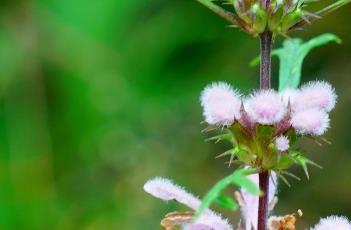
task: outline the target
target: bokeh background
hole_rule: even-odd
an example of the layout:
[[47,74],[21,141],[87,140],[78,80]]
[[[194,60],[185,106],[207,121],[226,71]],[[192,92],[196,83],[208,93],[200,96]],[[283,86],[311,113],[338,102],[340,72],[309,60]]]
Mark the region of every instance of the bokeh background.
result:
[[[32,230],[51,229],[65,230],[76,229],[94,230],[99,229],[159,229],[159,221],[167,212],[187,209],[172,202],[166,204],[144,193],[142,189],[144,181],[155,176],[169,177],[201,197],[219,179],[231,172],[224,164],[223,159],[214,159],[215,155],[222,152],[228,146],[204,142],[206,135],[200,132],[204,127],[198,98],[200,92],[206,84],[216,80],[224,80],[247,92],[258,86],[258,70],[247,65],[258,53],[258,41],[237,30],[228,28],[226,22],[217,17],[194,1],[186,0],[127,0],[88,0],[9,0],[0,2],[0,229]],[[342,214],[351,217],[351,144],[350,139],[351,117],[351,4],[302,31],[291,35],[308,39],[325,32],[335,33],[343,39],[343,45],[331,44],[313,51],[306,60],[303,70],[303,80],[324,79],[336,86],[340,101],[332,115],[332,128],[326,136],[334,144],[320,147],[311,140],[303,143],[309,157],[323,166],[323,170],[311,167],[311,179],[307,182],[300,168],[293,168],[293,172],[302,177],[301,181],[291,181],[292,187],[281,184],[276,212],[287,214],[302,208],[304,216],[298,220],[300,230],[317,222],[320,216]],[[273,82],[276,86],[278,61],[274,60]],[[236,224],[239,213],[224,212]],[[277,38],[275,45],[280,46],[283,38]],[[326,5],[327,1],[322,1],[314,6]]]

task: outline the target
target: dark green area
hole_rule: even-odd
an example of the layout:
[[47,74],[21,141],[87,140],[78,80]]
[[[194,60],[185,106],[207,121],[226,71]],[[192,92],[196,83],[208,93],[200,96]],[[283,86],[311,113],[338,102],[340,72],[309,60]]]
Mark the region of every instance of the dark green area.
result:
[[[92,1],[88,0],[8,0],[0,2],[0,215],[0,229],[23,229],[27,230],[58,229],[67,230],[92,229],[159,229],[159,221],[167,212],[187,209],[171,202],[166,204],[144,193],[141,187],[147,179],[156,176],[170,177],[198,195],[203,195],[216,181],[234,171],[225,167],[223,159],[213,159],[216,155],[225,151],[229,146],[204,142],[207,135],[200,133],[202,116],[198,97],[203,87],[212,81],[224,80],[247,92],[258,85],[258,68],[249,68],[249,63],[258,53],[258,41],[241,32],[227,27],[225,22],[192,0],[131,0],[127,1],[113,0]],[[332,115],[331,129],[326,136],[333,145],[320,147],[311,140],[302,144],[309,158],[323,166],[323,170],[310,168],[310,181],[293,181],[290,189],[281,182],[280,199],[276,211],[284,215],[302,209],[305,215],[298,220],[300,229],[313,225],[321,215],[342,214],[351,217],[351,144],[350,140],[351,68],[351,6],[348,5],[313,25],[306,27],[306,31],[293,34],[306,40],[326,32],[338,35],[343,41],[342,45],[331,44],[314,50],[305,60],[302,81],[325,79],[335,86],[339,95],[339,103]],[[274,60],[273,83],[277,86],[278,61]],[[238,213],[225,212],[234,224],[238,219]],[[303,178],[303,171],[296,166],[292,171]],[[275,47],[281,46],[282,38],[277,38]]]

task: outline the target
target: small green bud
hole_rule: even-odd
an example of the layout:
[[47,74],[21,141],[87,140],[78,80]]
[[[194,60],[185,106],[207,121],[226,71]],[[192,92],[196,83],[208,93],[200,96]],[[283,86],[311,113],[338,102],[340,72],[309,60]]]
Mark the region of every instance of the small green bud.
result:
[[267,26],[267,12],[258,5],[260,4],[254,4],[252,8],[252,10],[254,13],[255,19],[254,17],[253,25],[253,29],[255,33],[259,34],[265,31]]
[[268,26],[269,30],[273,32],[277,32],[278,29],[282,21],[284,13],[284,11],[282,7],[279,7],[276,12],[272,15],[268,21]]
[[297,9],[293,11],[283,18],[283,20],[281,26],[281,31],[284,33],[288,31],[291,27],[301,20],[304,14],[303,10],[301,8],[297,8]]

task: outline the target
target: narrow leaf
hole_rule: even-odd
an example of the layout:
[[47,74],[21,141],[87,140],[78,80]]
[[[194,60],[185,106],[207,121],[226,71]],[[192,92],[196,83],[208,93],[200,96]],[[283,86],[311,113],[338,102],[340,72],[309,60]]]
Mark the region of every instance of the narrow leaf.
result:
[[225,188],[231,184],[232,178],[233,175],[229,175],[216,183],[205,196],[202,200],[202,202],[199,209],[197,210],[195,214],[195,218],[197,218],[201,215],[203,211],[210,207],[211,204],[218,198]]
[[[300,84],[302,68],[303,62],[305,58],[309,53],[312,49],[326,44],[332,42],[341,43],[341,40],[336,36],[332,34],[328,33],[316,37],[304,43],[302,40],[297,38],[285,40],[282,48],[278,49],[272,51],[272,56],[276,56],[280,59],[279,76],[279,90],[281,91],[287,88],[297,88]],[[250,66],[254,66],[260,63],[260,57],[257,57],[251,61]]]
[[[199,209],[197,210],[195,214],[195,218],[198,218],[203,212],[205,210],[210,207],[211,204],[217,201],[221,194],[229,185],[233,184],[241,186],[250,193],[254,195],[260,195],[260,191],[258,187],[251,181],[245,177],[248,175],[256,172],[255,170],[251,169],[241,169],[236,171],[230,175],[222,179],[215,184],[205,196],[203,199]],[[232,205],[233,209],[238,207],[234,200],[233,199],[234,205]]]
[[241,187],[253,195],[258,196],[260,195],[260,191],[258,186],[250,180],[247,177],[247,173],[246,175],[245,171],[240,171],[242,172],[238,172],[234,177],[233,175],[233,183],[237,184],[236,185]]
[[229,196],[221,195],[218,197],[217,198],[215,202],[221,207],[224,208],[231,210],[235,211],[238,207],[237,203],[230,197]]
[[279,80],[279,90],[281,91],[287,88],[297,88],[300,84],[302,68],[303,62],[305,58],[312,49],[316,47],[321,46],[333,41],[339,43],[342,41],[336,36],[332,34],[323,34],[305,43],[303,43],[301,39],[287,39],[284,43],[282,48],[274,52],[278,57],[280,61]]

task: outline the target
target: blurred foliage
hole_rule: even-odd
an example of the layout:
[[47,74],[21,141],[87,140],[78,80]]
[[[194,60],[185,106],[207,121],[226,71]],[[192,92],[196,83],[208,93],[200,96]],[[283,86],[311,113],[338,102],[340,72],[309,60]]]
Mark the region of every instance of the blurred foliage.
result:
[[[0,229],[24,229],[28,230],[51,229],[158,229],[160,221],[165,213],[184,208],[172,203],[164,204],[144,193],[141,188],[146,179],[157,175],[171,177],[197,194],[203,195],[214,182],[233,171],[225,167],[222,160],[214,160],[215,154],[223,151],[227,146],[204,143],[205,135],[200,133],[202,117],[198,100],[199,93],[206,84],[215,80],[227,81],[246,91],[258,85],[258,69],[248,67],[248,62],[258,54],[258,41],[236,30],[226,27],[226,23],[198,4],[189,0],[167,1],[163,0],[131,1],[106,0],[96,1],[84,0],[7,0],[0,2]],[[332,130],[327,134],[333,145],[321,148],[311,141],[303,143],[311,159],[324,166],[324,170],[312,169],[310,181],[294,182],[291,189],[281,184],[280,201],[276,210],[283,214],[302,209],[305,215],[298,221],[304,228],[316,222],[319,217],[331,214],[343,214],[351,217],[350,181],[351,145],[349,140],[350,118],[351,27],[345,26],[351,19],[351,6],[346,6],[304,31],[293,34],[306,40],[323,32],[330,32],[339,36],[344,42],[342,46],[330,45],[319,49],[306,59],[303,71],[303,82],[312,79],[326,79],[335,85],[340,96],[338,106],[332,117]],[[234,224],[238,214],[228,213]],[[276,62],[273,76],[277,76],[278,67]],[[282,45],[278,38],[276,46]]]

